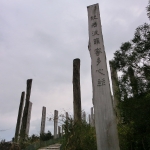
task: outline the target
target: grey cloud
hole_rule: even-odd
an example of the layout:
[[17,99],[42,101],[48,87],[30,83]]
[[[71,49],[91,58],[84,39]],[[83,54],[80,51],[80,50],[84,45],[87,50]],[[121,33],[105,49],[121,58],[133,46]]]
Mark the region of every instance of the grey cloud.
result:
[[[88,31],[87,6],[95,3],[99,3],[103,35],[107,59],[108,60],[112,59],[114,51],[120,48],[121,43],[130,40],[133,36],[135,28],[139,25],[148,21],[145,10],[145,8],[148,2],[141,0],[126,1],[114,0],[113,3],[109,0],[103,1],[90,0],[76,1],[62,1],[46,0],[42,1],[38,0],[22,1],[12,0],[14,1],[0,1],[0,8],[1,12],[0,16],[1,20],[0,31],[0,68],[1,72],[0,77],[0,129],[10,128],[12,129],[2,133],[0,137],[10,140],[14,135],[21,92],[26,90],[26,79],[33,78],[31,97],[33,104],[31,120],[30,134],[37,133],[39,132],[42,106],[47,106],[47,113],[52,112],[56,109],[61,110],[62,108],[71,112],[73,108],[72,72],[72,63],[74,58],[81,58],[81,85],[82,109],[86,110],[89,114],[92,103],[92,98],[91,67],[91,62],[89,52],[87,48],[88,44]],[[46,126],[46,130],[53,132],[53,123],[47,122]]]

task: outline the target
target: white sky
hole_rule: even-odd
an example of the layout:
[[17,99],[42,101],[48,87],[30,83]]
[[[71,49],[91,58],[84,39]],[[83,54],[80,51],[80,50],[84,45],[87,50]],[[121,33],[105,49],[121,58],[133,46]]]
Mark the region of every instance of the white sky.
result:
[[[82,107],[88,114],[92,105],[91,63],[88,47],[88,27],[87,6],[97,3],[99,3],[100,12],[102,25],[102,29],[107,59],[109,62],[113,57],[113,53],[118,50],[122,43],[132,39],[136,28],[137,27],[145,22],[149,22],[146,13],[146,7],[148,3],[148,0],[107,0],[104,1],[100,0],[66,0],[62,1],[52,0],[0,0],[0,130],[9,129],[5,131],[0,131],[0,140],[2,139],[11,140],[15,133],[15,129],[17,118],[21,94],[21,92],[26,90],[26,80],[32,78],[33,80],[30,100],[33,104],[32,107],[30,127],[30,134],[39,134],[41,121],[42,106],[46,106],[47,112],[47,117],[51,116],[55,109],[59,111],[59,115],[64,110],[72,114],[73,104],[73,90],[72,83],[73,59],[80,58],[81,62],[81,89]],[[46,131],[49,130],[53,133],[53,122],[46,121]]]

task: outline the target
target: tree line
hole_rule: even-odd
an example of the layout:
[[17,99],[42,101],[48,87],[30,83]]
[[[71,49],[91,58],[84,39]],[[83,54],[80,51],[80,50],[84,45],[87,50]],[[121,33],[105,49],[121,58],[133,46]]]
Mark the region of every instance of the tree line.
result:
[[[134,34],[132,40],[122,43],[119,50],[114,53],[114,58],[110,62],[111,67],[116,70],[119,76],[118,77],[117,85],[118,87],[114,94],[117,95],[118,100],[117,109],[119,113],[117,117],[119,121],[118,122],[118,127],[120,147],[121,150],[146,150],[150,149],[150,116],[149,118],[150,110],[150,24],[146,23],[137,27]],[[146,9],[148,18],[150,19],[150,0]]]

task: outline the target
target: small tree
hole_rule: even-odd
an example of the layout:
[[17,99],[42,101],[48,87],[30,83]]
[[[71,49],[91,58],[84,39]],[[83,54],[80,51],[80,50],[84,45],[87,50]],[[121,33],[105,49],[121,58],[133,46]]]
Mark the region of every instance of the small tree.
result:
[[146,6],[147,14],[148,18],[150,19],[150,0],[147,7]]
[[[121,74],[118,82],[120,99],[118,106],[120,114],[121,121],[118,125],[119,135],[120,146],[121,150],[130,150],[134,149],[139,150],[145,150],[150,149],[150,121],[149,117],[150,111],[150,58],[150,26],[148,23],[144,23],[144,24],[138,27],[135,31],[134,38],[130,41],[126,42],[121,45],[120,50],[117,50],[114,54],[114,58],[111,62],[111,66],[115,69]],[[150,1],[147,7],[147,13],[150,20]]]

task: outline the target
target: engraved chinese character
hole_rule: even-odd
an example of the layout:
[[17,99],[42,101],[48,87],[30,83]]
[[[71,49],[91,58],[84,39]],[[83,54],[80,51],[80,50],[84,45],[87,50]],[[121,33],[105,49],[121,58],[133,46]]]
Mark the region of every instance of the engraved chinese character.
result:
[[97,27],[97,22],[93,22],[95,23],[92,23],[92,27]]
[[94,39],[94,44],[100,44],[99,38],[95,38],[97,39]]
[[96,16],[96,15],[92,16],[91,15],[91,20],[98,19]]
[[106,75],[103,73],[103,69],[98,69],[100,70],[96,70],[96,72],[101,73],[99,74]]
[[101,49],[102,48],[99,48],[95,49],[95,53],[97,57],[98,56],[100,55],[101,52],[102,54]]
[[101,79],[98,79],[98,83],[97,86],[101,86],[105,85],[105,79],[103,77],[102,81]]
[[93,36],[98,35],[99,35],[97,30],[95,31],[93,31],[92,34]]
[[99,57],[97,59],[97,65],[99,65],[101,61]]

